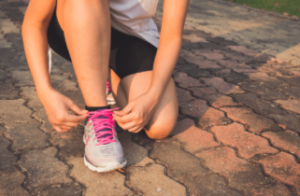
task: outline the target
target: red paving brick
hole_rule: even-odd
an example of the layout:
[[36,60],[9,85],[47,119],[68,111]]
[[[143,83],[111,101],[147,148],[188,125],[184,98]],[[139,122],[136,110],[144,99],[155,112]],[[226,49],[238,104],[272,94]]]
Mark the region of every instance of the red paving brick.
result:
[[293,195],[290,191],[285,185],[280,183],[275,183],[277,184],[270,186],[272,187],[266,187],[255,189],[246,190],[245,193],[245,195],[254,196],[291,196]]
[[194,87],[203,87],[204,85],[198,80],[188,76],[187,74],[182,72],[178,72],[177,74],[176,72],[174,79],[178,84],[179,86],[183,88]]
[[176,128],[175,132],[179,132],[179,134],[173,137],[177,140],[181,142],[185,150],[191,153],[194,153],[201,150],[218,146],[220,145],[219,143],[215,142],[212,134],[208,132],[202,130],[194,126],[194,122],[190,119],[183,119],[185,120],[180,121],[176,124]]
[[215,126],[211,128],[211,130],[215,135],[216,138],[224,144],[227,145],[234,147],[238,149],[238,154],[242,157],[248,159],[258,154],[275,153],[279,152],[278,151],[277,149],[270,147],[267,140],[259,136],[249,133],[245,131],[244,126],[238,123],[235,122],[231,124],[226,126]]
[[300,100],[276,100],[278,101],[274,101],[282,106],[280,107],[284,107],[283,108],[297,113],[300,114]]
[[271,144],[281,149],[289,152],[296,155],[300,160],[300,138],[298,134],[292,131],[286,130],[288,131],[276,132],[266,132],[262,134],[262,135],[270,140]]
[[222,78],[218,77],[214,77],[212,78],[204,78],[202,79],[205,83],[206,84],[215,88],[221,93],[226,94],[235,87],[234,86],[234,85],[228,83],[223,80]]
[[209,108],[206,112],[201,118],[199,121],[199,123],[200,127],[204,128],[204,129],[212,126],[219,125],[225,125],[231,122],[227,117],[226,119],[224,112],[221,111],[210,107]]
[[219,60],[216,62],[223,66],[227,68],[233,69],[236,68],[240,67],[239,65],[240,63],[235,60],[231,60],[225,59],[227,60]]
[[276,155],[269,156],[262,159],[258,161],[259,163],[263,164],[264,169],[265,173],[269,175],[275,179],[282,182],[283,183],[290,185],[294,187],[298,195],[300,195],[300,165],[298,164],[293,156],[289,154],[284,152],[281,152]]
[[269,184],[271,181],[271,179],[263,175],[258,165],[247,161],[237,157],[234,150],[229,147],[224,146],[220,147],[202,151],[195,155],[200,158],[203,165],[207,167],[211,170],[225,177],[228,181],[229,186],[241,191],[249,192],[253,189],[259,188]]
[[230,97],[223,95],[214,102],[212,104],[213,107],[218,108],[224,107],[227,106],[238,106],[239,104],[233,101],[234,100]]
[[233,120],[234,121],[241,122],[239,123],[245,124],[249,127],[248,130],[254,133],[259,134],[264,130],[274,130],[278,129],[273,121],[263,116],[253,113],[251,109],[245,108],[225,107],[220,109],[224,111],[225,111],[227,115],[227,117]]
[[208,108],[206,101],[198,99],[193,101],[183,103],[179,103],[182,113],[185,115],[191,116],[195,118],[199,119],[204,115]]

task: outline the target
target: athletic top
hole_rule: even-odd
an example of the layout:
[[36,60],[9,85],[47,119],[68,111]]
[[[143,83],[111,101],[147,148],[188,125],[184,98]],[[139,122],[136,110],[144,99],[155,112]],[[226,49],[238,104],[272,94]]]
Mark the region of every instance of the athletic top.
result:
[[152,19],[151,19],[155,14],[158,2],[158,0],[110,0],[111,23],[112,27],[126,34],[138,37],[148,42],[158,48],[159,36],[160,36],[156,25]]

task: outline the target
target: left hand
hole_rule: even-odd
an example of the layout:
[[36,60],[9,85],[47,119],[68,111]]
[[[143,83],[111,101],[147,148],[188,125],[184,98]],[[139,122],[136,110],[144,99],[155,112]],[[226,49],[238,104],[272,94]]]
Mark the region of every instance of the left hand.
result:
[[113,117],[117,122],[120,127],[124,130],[128,130],[128,131],[133,133],[137,133],[143,129],[148,123],[153,113],[156,103],[155,99],[148,93],[144,93],[138,97],[128,103],[126,107],[123,110],[119,111],[114,111]]

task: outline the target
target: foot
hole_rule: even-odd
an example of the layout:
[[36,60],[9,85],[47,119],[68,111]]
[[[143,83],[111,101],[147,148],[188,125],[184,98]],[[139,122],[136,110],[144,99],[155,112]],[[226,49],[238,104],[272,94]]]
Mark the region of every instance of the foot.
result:
[[115,105],[116,103],[112,94],[111,89],[110,83],[111,82],[107,81],[106,88],[106,93],[107,97],[106,98],[108,106],[109,105]]
[[124,167],[127,163],[124,157],[122,147],[117,137],[117,134],[114,127],[114,121],[112,115],[114,109],[103,109],[93,112],[89,112],[90,115],[84,129],[85,129],[83,140],[85,144],[85,150],[84,163],[90,170],[100,172],[105,172],[118,169]]

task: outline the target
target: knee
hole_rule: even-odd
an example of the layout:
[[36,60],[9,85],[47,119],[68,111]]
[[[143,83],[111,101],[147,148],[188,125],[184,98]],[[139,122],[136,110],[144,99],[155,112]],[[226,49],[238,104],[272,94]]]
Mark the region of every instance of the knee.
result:
[[171,133],[175,125],[175,122],[173,126],[169,124],[163,125],[158,125],[152,126],[148,129],[145,128],[145,131],[147,135],[150,139],[163,139],[169,136]]

